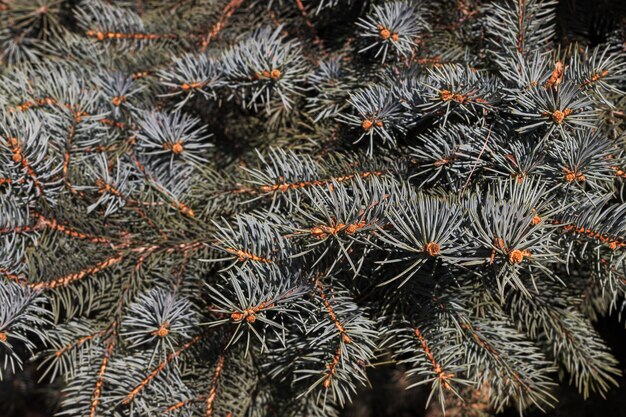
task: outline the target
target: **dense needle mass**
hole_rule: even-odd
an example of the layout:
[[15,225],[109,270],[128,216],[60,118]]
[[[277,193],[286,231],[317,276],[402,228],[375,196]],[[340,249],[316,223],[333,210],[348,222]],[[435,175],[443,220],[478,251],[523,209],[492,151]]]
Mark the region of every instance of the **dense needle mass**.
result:
[[405,373],[407,387],[425,386],[433,403],[461,415],[551,407],[557,400],[554,389],[564,376],[585,396],[610,391],[620,374],[618,364],[592,323],[621,307],[626,288],[626,137],[624,133],[626,72],[623,30],[607,28],[601,43],[555,33],[555,2],[535,0],[364,1],[360,0],[203,0],[199,1],[7,0],[0,4],[0,378],[18,381],[26,364],[34,363],[51,391],[60,390],[54,412],[69,416],[178,416],[235,417],[336,416],[368,382],[368,367],[389,365]]

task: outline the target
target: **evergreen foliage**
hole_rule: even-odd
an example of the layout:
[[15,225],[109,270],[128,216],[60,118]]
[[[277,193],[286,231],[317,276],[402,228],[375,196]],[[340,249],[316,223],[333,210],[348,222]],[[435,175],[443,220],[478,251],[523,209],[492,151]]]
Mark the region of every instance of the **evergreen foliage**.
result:
[[182,416],[233,417],[335,416],[367,382],[367,368],[392,363],[404,370],[409,386],[427,385],[431,398],[454,415],[549,408],[555,403],[554,386],[565,378],[585,396],[609,391],[620,374],[616,360],[594,329],[593,321],[622,308],[626,286],[626,54],[623,30],[611,30],[603,43],[561,43],[555,29],[555,2],[536,0],[294,0],[78,0],[2,0],[0,8],[0,378],[15,378],[27,360],[37,363],[42,379],[63,390],[56,412],[62,416]]

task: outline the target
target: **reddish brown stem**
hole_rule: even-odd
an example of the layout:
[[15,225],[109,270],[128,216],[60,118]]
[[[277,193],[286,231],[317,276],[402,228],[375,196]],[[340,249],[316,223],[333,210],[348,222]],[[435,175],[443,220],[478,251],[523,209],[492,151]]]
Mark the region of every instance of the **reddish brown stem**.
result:
[[235,12],[244,2],[244,0],[230,0],[228,4],[224,8],[221,16],[218,21],[214,24],[209,32],[203,40],[201,46],[202,51],[206,50],[211,41],[216,37],[227,24],[229,19]]
[[186,343],[180,348],[176,351],[169,354],[166,359],[162,362],[146,377],[126,396],[122,402],[124,404],[128,404],[155,378],[175,359],[179,357],[185,351],[196,344],[202,339],[202,335],[198,335],[190,341]]
[[214,402],[216,397],[218,385],[219,380],[221,376],[223,370],[225,358],[223,353],[219,358],[213,376],[211,383],[211,387],[206,402],[205,417],[213,417],[214,406]]

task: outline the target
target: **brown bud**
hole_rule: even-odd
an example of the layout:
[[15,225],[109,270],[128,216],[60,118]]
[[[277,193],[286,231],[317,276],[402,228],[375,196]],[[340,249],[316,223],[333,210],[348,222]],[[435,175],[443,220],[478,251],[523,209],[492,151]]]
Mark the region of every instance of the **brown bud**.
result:
[[440,249],[441,249],[439,244],[434,242],[429,242],[425,247],[425,252],[427,252],[430,256],[434,257],[440,254]]
[[359,228],[359,224],[354,223],[349,225],[346,228],[345,233],[351,235],[355,233]]
[[169,333],[168,326],[169,328],[169,323],[165,322],[164,322],[156,332],[155,334],[160,337],[162,338],[167,336]]
[[439,96],[441,100],[445,101],[449,101],[453,99],[454,98],[454,94],[448,90],[442,90],[439,92]]
[[509,259],[510,263],[515,264],[521,263],[524,259],[527,254],[526,251],[524,251],[517,249],[513,249],[509,254]]
[[322,239],[326,237],[326,232],[320,227],[313,227],[310,232],[312,236]]
[[552,120],[557,124],[560,124],[565,119],[565,115],[563,111],[557,110],[553,112],[551,116]]
[[180,142],[175,142],[171,147],[172,152],[176,154],[180,154],[183,152],[184,148],[182,143]]
[[371,129],[374,123],[368,119],[364,119],[362,123],[362,129],[365,131],[367,131]]
[[115,106],[120,106],[126,99],[126,97],[124,96],[115,96],[112,100],[112,104]]

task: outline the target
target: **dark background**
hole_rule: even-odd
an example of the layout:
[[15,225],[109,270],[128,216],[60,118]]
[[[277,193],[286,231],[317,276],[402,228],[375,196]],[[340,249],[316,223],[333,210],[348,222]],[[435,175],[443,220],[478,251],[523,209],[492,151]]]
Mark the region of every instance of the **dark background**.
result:
[[[353,402],[343,413],[343,417],[442,417],[436,399],[427,410],[426,403],[429,388],[405,390],[401,370],[388,366],[382,366],[369,371],[371,387],[362,389]],[[621,35],[626,51],[626,0],[560,0],[557,7],[557,27],[559,36],[563,43],[578,42],[593,45],[605,42],[611,33]],[[51,411],[58,400],[58,387],[37,384],[36,364],[30,364],[20,374],[0,382],[0,417],[51,417]],[[545,413],[539,410],[529,410],[525,415],[529,417],[626,417],[626,379],[623,375],[619,380],[620,386],[610,391],[605,398],[595,394],[584,400],[574,387],[570,386],[566,376],[554,395],[560,400],[555,408]],[[626,374],[626,326],[616,313],[597,322],[596,327],[620,362],[619,368]],[[518,416],[517,410],[507,410],[500,416],[507,417]]]
[[[391,366],[382,366],[372,369],[369,373],[371,387],[360,391],[351,405],[346,408],[342,417],[442,417],[437,400],[432,401],[432,405],[426,410],[426,402],[428,394],[428,388],[405,390],[401,371]],[[52,417],[51,410],[56,402],[58,393],[49,386],[36,384],[37,377],[35,366],[31,365],[16,378],[0,383],[0,417]],[[609,391],[605,399],[595,393],[586,400],[578,393],[576,388],[569,385],[566,378],[554,394],[560,400],[555,408],[545,413],[539,410],[529,410],[524,417],[626,417],[626,377],[618,378],[620,386]],[[616,313],[596,323],[596,328],[610,347],[620,363],[619,367],[624,375],[626,374],[626,331],[624,320],[620,321]],[[500,417],[519,417],[517,410],[508,410]],[[452,413],[447,416],[455,417]]]
[[[626,340],[626,330],[623,319],[621,323],[616,313],[598,322],[595,327],[610,347],[620,363],[619,368],[624,376],[618,379],[620,386],[611,390],[604,398],[597,394],[592,394],[588,399],[584,400],[575,387],[569,385],[567,375],[554,394],[559,401],[555,408],[545,413],[539,410],[530,410],[523,415],[527,417],[626,417]],[[373,388],[362,390],[353,403],[344,413],[344,417],[442,417],[437,399],[431,401],[431,406],[426,410],[426,402],[429,391],[428,387],[407,391],[403,389],[400,371],[387,367],[381,367],[370,372],[370,378]],[[497,416],[501,417],[519,417],[518,411],[511,409]],[[446,416],[455,417],[454,413],[450,413]],[[481,417],[478,413],[475,417]]]

